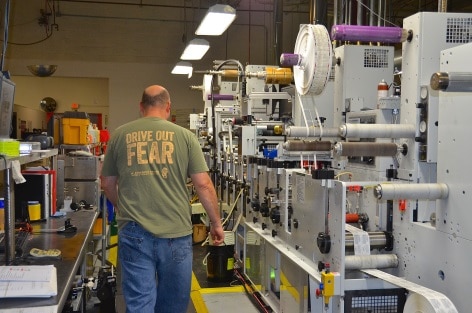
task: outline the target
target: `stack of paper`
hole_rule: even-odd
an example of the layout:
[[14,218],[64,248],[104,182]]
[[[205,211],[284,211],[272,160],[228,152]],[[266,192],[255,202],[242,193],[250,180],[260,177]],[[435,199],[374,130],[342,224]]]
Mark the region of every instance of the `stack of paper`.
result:
[[32,297],[49,297],[57,295],[57,275],[56,268],[52,265],[46,265],[42,266],[0,266],[0,298],[16,298],[21,297],[25,298]]

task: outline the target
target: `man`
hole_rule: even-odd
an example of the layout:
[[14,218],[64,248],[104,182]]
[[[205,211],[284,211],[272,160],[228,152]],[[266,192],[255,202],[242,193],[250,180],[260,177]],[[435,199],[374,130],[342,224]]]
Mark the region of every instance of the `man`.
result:
[[119,232],[118,237],[118,252],[122,275],[122,289],[126,304],[126,312],[133,313],[167,312],[172,313],[186,312],[190,295],[192,264],[192,236],[191,211],[186,183],[189,176],[210,220],[210,234],[215,245],[221,244],[225,238],[219,214],[217,197],[198,140],[192,132],[168,121],[171,108],[170,96],[167,90],[161,86],[155,85],[145,88],[140,105],[141,118],[123,125],[115,130],[109,142],[102,169],[102,187],[107,197],[116,208]]

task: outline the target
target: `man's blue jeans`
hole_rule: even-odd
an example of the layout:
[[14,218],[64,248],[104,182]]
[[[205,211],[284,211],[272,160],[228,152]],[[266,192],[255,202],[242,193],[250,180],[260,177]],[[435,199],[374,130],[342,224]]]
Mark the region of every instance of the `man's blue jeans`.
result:
[[126,304],[126,313],[185,313],[189,304],[192,272],[192,235],[176,238],[158,238],[134,222],[128,222],[120,231],[118,235],[118,252],[122,275],[122,289]]

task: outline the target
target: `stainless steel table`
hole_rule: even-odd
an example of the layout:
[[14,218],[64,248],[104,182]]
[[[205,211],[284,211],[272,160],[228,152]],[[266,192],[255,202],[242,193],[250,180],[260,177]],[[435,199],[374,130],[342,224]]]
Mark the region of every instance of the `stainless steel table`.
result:
[[[24,308],[29,307],[52,306],[57,305],[57,312],[61,312],[66,301],[74,281],[77,274],[81,275],[84,268],[85,256],[87,252],[88,244],[93,238],[93,226],[98,214],[97,209],[66,213],[68,216],[56,218],[49,218],[46,222],[32,223],[34,233],[30,234],[23,247],[23,251],[22,256],[15,259],[13,264],[22,265],[54,265],[57,270],[57,296],[46,298],[26,298],[4,299],[0,299],[0,309],[13,308]],[[60,249],[63,256],[59,259],[49,259],[33,258],[28,256],[30,249],[35,247],[41,249]],[[66,219],[70,219],[71,225],[77,227],[77,231],[73,233],[58,233],[53,231],[65,225]]]

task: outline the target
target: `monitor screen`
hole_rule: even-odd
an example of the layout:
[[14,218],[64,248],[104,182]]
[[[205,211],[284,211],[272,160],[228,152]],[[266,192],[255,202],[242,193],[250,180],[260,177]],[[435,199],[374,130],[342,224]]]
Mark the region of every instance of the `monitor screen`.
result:
[[15,89],[15,84],[10,80],[6,78],[0,74],[1,87],[0,92],[0,138],[10,138],[11,130],[13,109]]

